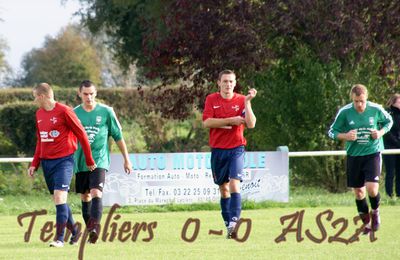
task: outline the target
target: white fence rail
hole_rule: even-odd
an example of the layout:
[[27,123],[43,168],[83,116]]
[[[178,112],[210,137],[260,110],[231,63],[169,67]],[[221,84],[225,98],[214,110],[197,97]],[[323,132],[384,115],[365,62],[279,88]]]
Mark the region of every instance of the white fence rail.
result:
[[[346,155],[346,151],[344,150],[337,150],[335,151],[306,151],[290,152],[289,150],[288,154],[289,158],[298,157],[303,157],[324,156],[342,156]],[[26,162],[30,162],[34,159],[31,157],[29,158],[0,158],[0,163],[11,163]],[[382,151],[382,154],[400,154],[400,149],[388,149]]]

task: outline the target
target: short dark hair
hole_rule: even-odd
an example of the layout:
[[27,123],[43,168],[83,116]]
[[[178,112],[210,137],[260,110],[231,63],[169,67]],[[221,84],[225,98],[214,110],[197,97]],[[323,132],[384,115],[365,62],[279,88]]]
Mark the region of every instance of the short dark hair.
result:
[[228,74],[232,74],[236,76],[234,71],[232,70],[224,70],[220,72],[218,76],[218,80],[221,80],[222,76]]
[[83,87],[90,87],[92,86],[96,88],[95,84],[89,80],[84,80],[80,83],[79,90],[80,91],[81,91]]

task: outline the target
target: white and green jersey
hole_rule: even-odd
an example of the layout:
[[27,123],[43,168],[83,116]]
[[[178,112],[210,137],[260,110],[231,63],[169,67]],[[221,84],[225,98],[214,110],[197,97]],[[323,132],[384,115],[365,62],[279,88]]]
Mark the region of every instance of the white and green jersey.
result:
[[[82,105],[75,107],[74,111],[81,122],[87,134],[91,148],[93,157],[98,168],[103,168],[108,170],[110,166],[110,161],[109,144],[108,140],[110,136],[117,142],[122,139],[121,126],[112,108],[103,104],[98,104],[98,102],[92,111],[88,112],[84,110]],[[75,162],[74,167],[74,173],[85,171],[89,171],[86,165],[85,158],[80,144],[78,144],[78,148],[74,154],[74,158]]]
[[340,109],[328,133],[329,137],[333,139],[337,139],[337,135],[341,133],[346,133],[351,130],[357,130],[357,140],[353,141],[346,141],[345,145],[347,154],[351,156],[362,156],[372,154],[380,151],[384,149],[382,138],[374,139],[371,136],[370,130],[376,129],[377,130],[384,129],[385,133],[389,131],[393,123],[391,116],[384,110],[382,106],[372,102],[368,101],[367,102],[365,111],[361,113],[357,112],[352,103],[346,105]]

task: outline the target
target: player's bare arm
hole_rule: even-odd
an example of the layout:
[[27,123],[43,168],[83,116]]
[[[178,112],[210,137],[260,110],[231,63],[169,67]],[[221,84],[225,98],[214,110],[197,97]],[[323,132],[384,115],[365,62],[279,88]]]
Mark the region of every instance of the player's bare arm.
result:
[[229,126],[237,126],[245,123],[245,119],[243,117],[239,116],[234,116],[236,117],[220,118],[209,118],[203,122],[203,126],[206,128],[219,128]]
[[247,96],[245,98],[245,119],[246,127],[249,128],[254,128],[256,123],[256,118],[252,109],[251,104],[251,100],[256,96],[257,92],[257,90],[253,88],[251,88],[248,92]]
[[36,168],[32,166],[28,168],[28,175],[31,177],[33,177],[36,170]]
[[122,139],[116,142],[118,147],[122,154],[124,159],[124,167],[125,173],[129,174],[132,173],[132,166],[131,162],[129,158],[129,154],[127,150],[126,144],[124,140],[125,139]]
[[87,167],[89,170],[90,171],[94,171],[96,169],[97,165],[95,164],[93,165],[87,165]]

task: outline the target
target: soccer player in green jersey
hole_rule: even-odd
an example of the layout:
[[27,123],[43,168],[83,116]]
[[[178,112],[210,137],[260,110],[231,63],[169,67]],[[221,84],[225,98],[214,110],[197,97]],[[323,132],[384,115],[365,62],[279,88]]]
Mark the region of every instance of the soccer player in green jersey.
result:
[[[360,84],[357,84],[352,87],[350,94],[353,102],[342,107],[337,114],[335,119],[329,130],[329,137],[333,139],[345,141],[347,157],[347,182],[348,186],[353,188],[356,199],[357,210],[362,220],[366,225],[364,230],[364,234],[368,234],[371,230],[374,231],[378,230],[380,224],[379,207],[380,202],[379,185],[379,179],[381,172],[381,156],[380,151],[384,150],[382,136],[391,129],[393,122],[391,117],[380,105],[367,101],[368,93],[366,87]],[[369,213],[369,208],[366,197],[367,192],[372,210]]]
[[79,95],[82,100],[82,104],[73,109],[81,122],[88,136],[91,149],[97,168],[93,171],[89,171],[85,163],[82,149],[80,145],[74,155],[75,160],[74,171],[76,174],[76,192],[81,194],[82,206],[82,215],[89,233],[89,243],[95,243],[98,239],[103,208],[102,205],[102,192],[105,180],[105,175],[109,168],[110,164],[109,141],[110,136],[113,138],[122,154],[124,159],[124,169],[127,174],[131,173],[132,167],[126,145],[123,138],[120,124],[112,108],[103,104],[97,103],[95,99],[97,93],[95,85],[90,80],[85,80],[80,84],[79,91]]

